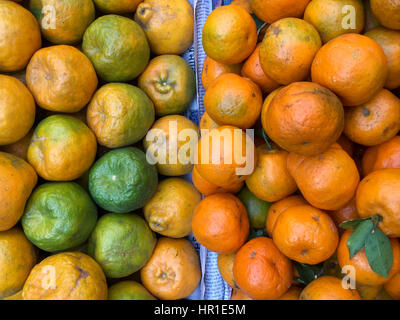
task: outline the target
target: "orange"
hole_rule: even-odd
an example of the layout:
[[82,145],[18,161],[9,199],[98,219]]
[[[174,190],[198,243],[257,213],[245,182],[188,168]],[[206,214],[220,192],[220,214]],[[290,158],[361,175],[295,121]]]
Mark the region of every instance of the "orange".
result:
[[293,276],[292,271],[292,264],[290,260],[280,252],[271,239],[264,237],[259,237],[251,240],[244,245],[237,253],[235,258],[233,270],[235,282],[242,291],[252,299],[261,300],[270,300],[280,298],[290,287]]
[[2,186],[0,189],[0,232],[8,230],[14,226],[22,216],[26,202],[37,182],[37,175],[34,169],[26,161],[8,153],[0,152],[0,185]]
[[308,205],[290,207],[281,213],[275,223],[273,231],[273,240],[275,244],[282,253],[289,258],[298,262],[312,265],[317,264],[326,260],[333,255],[337,247],[339,239],[337,229],[332,219],[325,212]]
[[343,288],[341,279],[331,276],[323,276],[313,281],[304,288],[300,295],[300,300],[361,300],[359,293],[354,289],[349,289]]
[[[204,112],[201,118],[199,125],[199,129],[202,130],[211,130],[219,127],[219,125],[211,118],[207,112]],[[208,133],[205,131],[204,131],[204,132]]]
[[264,144],[257,147],[257,166],[251,175],[247,177],[246,184],[250,191],[257,197],[265,201],[274,202],[282,199],[297,191],[297,185],[287,169],[287,164],[288,152],[284,150],[274,149],[269,149],[267,145]]
[[21,290],[25,281],[34,265],[36,260],[36,254],[34,246],[28,240],[25,236],[22,230],[18,228],[14,228],[7,231],[0,231],[0,299],[11,296]]
[[398,0],[370,0],[371,8],[373,13],[377,18],[381,24],[387,28],[396,30],[400,30],[400,4]]
[[350,259],[349,252],[347,245],[347,241],[350,236],[353,232],[353,230],[346,230],[342,236],[337,250],[337,255],[339,264],[342,269],[345,266],[353,266],[357,283],[374,286],[381,285],[390,280],[396,273],[400,271],[400,245],[397,239],[391,239],[390,242],[392,247],[393,257],[393,264],[388,274],[389,274],[388,278],[382,276],[374,272],[371,268],[366,256],[365,247],[359,251]]
[[383,169],[375,171],[367,175],[361,182],[357,190],[356,199],[357,210],[361,218],[369,217],[377,214],[381,216],[383,220],[377,225],[388,237],[400,237],[400,197],[398,196],[400,193],[400,169],[395,169]]
[[0,1],[0,37],[2,40],[0,44],[0,72],[8,72],[19,71],[25,67],[34,53],[41,47],[41,36],[38,22],[31,13],[20,5],[12,1]]
[[368,31],[377,27],[380,27],[381,25],[380,23],[373,13],[371,8],[370,1],[371,0],[366,0],[368,1],[364,1],[365,20],[365,24],[364,31]]
[[28,150],[34,130],[32,128],[23,138],[14,143],[6,145],[0,147],[0,151],[1,151],[12,154],[26,161],[27,161],[27,154]]
[[260,19],[266,22],[271,23],[283,18],[290,17],[302,17],[305,9],[308,4],[311,0],[251,0],[251,7],[255,15]]
[[141,279],[142,283],[151,294],[161,299],[174,300],[185,298],[194,292],[200,282],[201,276],[201,272],[199,258],[191,243],[185,239],[181,239],[159,238],[152,256],[145,266],[140,271]]
[[282,213],[291,207],[304,205],[308,204],[306,202],[301,196],[297,195],[293,195],[278,201],[271,205],[271,206],[268,212],[266,223],[266,229],[270,237],[272,237],[274,227],[277,220]]
[[229,65],[223,64],[214,60],[207,56],[203,63],[203,67],[201,77],[202,84],[205,90],[209,88],[213,81],[223,74],[228,73],[241,74],[242,63]]
[[372,172],[380,169],[391,168],[400,168],[400,136],[396,136],[391,139],[379,145],[372,147],[368,148],[365,152],[362,159],[362,169],[364,176],[365,176]]
[[24,285],[22,295],[24,300],[107,300],[107,285],[105,276],[101,268],[96,261],[87,255],[79,252],[63,252],[46,258],[34,267]]
[[345,121],[344,134],[351,140],[361,145],[370,146],[378,145],[391,139],[400,131],[400,100],[396,96],[386,89],[383,89],[369,101],[359,106],[345,109]]
[[303,20],[296,18],[285,18],[275,22],[269,26],[263,39],[261,44],[259,56],[261,67],[265,74],[280,84],[289,84],[297,81],[301,81],[306,79],[310,73],[311,65],[315,55],[322,45],[320,37],[316,29],[309,23]]
[[96,6],[101,12],[110,13],[114,13],[121,14],[125,13],[134,12],[136,9],[139,3],[143,2],[143,0],[93,0],[96,5]]
[[232,291],[230,300],[253,300],[248,296],[241,290],[237,288],[233,288]]
[[321,36],[322,41],[325,43],[333,39],[342,34],[349,33],[361,33],[364,26],[364,9],[362,0],[314,0],[309,3],[304,13],[304,20],[309,22],[317,29]]
[[204,98],[204,103],[205,109],[209,116],[219,125],[230,125],[245,129],[251,128],[260,116],[262,104],[262,93],[259,87],[251,80],[232,73],[227,73],[218,77],[210,86],[206,92]]
[[400,272],[398,272],[387,282],[384,284],[384,288],[391,297],[396,300],[400,300]]
[[247,12],[251,14],[253,13],[251,7],[251,0],[233,0],[231,3],[231,4],[240,6],[244,8]]
[[197,147],[195,157],[198,161],[197,168],[199,174],[208,181],[218,186],[225,188],[233,185],[237,185],[244,181],[253,171],[257,161],[257,156],[253,141],[243,130],[233,126],[220,126],[201,137]]
[[89,59],[80,51],[74,47],[61,45],[42,48],[34,54],[27,67],[26,74],[27,85],[39,106],[47,110],[72,113],[80,111],[90,100],[97,87],[98,81],[95,70]]
[[279,84],[266,75],[262,68],[261,68],[259,55],[260,49],[261,44],[258,44],[252,54],[248,58],[243,65],[241,72],[242,76],[248,78],[258,85],[264,94],[270,93],[279,87]]
[[280,90],[272,100],[262,119],[264,129],[269,137],[282,148],[288,151],[304,155],[311,156],[325,152],[340,136],[344,126],[344,112],[343,107],[339,99],[329,90],[317,84],[309,82],[296,82]]
[[235,288],[236,287],[233,274],[233,266],[235,258],[235,253],[231,253],[229,254],[218,254],[217,263],[219,271],[222,277],[228,284],[231,288]]
[[205,196],[208,196],[212,194],[219,193],[226,193],[224,192],[236,193],[241,189],[244,183],[245,182],[241,182],[236,185],[227,186],[224,188],[218,186],[208,181],[201,176],[198,172],[196,165],[195,165],[192,172],[192,181],[194,185],[199,192]]
[[382,48],[386,56],[389,70],[387,79],[384,87],[391,90],[400,87],[400,32],[386,29],[381,27],[379,27],[368,31],[364,34],[377,42]]
[[312,81],[317,83],[331,90],[341,98],[342,102],[345,106],[355,106],[360,105],[372,99],[382,88],[386,81],[388,73],[388,66],[386,57],[384,52],[377,42],[365,36],[352,33],[342,35],[334,39],[323,46],[316,55],[311,67]]
[[299,300],[300,295],[302,291],[302,290],[300,287],[292,286],[288,291],[281,296],[278,300]]
[[273,99],[282,88],[284,88],[283,86],[276,89],[269,94],[268,94],[263,103],[262,109],[261,112],[261,122],[262,126],[264,129],[264,131],[266,127],[267,115],[268,109]]
[[34,100],[32,95],[30,92],[22,82],[13,77],[4,75],[0,75],[0,93],[1,97],[0,104],[0,145],[5,145],[14,143],[23,138],[31,128],[34,122],[36,109]]
[[249,221],[245,207],[239,199],[230,193],[217,193],[204,198],[197,206],[195,210],[192,222],[192,231],[197,241],[208,249],[215,252],[223,254],[235,253],[245,242],[249,234]]
[[355,194],[360,178],[355,162],[338,144],[333,144],[328,150],[318,155],[308,157],[290,153],[288,157],[288,168],[304,198],[313,206],[325,210],[336,210],[344,206],[347,202],[351,200]]
[[[351,220],[359,219],[359,216],[357,211],[355,197],[353,197],[349,202],[342,207],[338,209],[333,211],[329,211],[328,213],[333,220],[336,226],[339,228],[339,225],[343,222]],[[343,229],[339,229],[340,232]]]
[[210,13],[203,27],[202,36],[202,42],[205,53],[212,59],[224,64],[232,65],[243,62],[255,49],[257,40],[257,28],[255,22],[248,12],[242,7],[235,5],[225,5],[217,8]]

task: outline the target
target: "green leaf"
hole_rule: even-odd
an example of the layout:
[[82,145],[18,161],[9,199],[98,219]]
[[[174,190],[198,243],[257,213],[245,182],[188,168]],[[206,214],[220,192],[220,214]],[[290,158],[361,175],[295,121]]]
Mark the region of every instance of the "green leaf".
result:
[[319,277],[323,274],[323,266],[322,264],[314,265],[309,265],[301,263],[294,261],[295,265],[300,277],[298,281],[306,285],[308,284]]
[[365,242],[365,250],[367,259],[372,270],[378,274],[382,276],[387,278],[389,272],[392,267],[393,261],[393,253],[390,241],[388,237],[378,228],[374,228],[369,234]]
[[371,232],[373,228],[373,222],[369,219],[365,220],[358,224],[354,231],[350,236],[347,241],[347,246],[349,250],[350,258],[353,258],[355,254],[365,246],[365,242],[367,237]]
[[370,217],[368,218],[357,219],[345,221],[340,224],[339,227],[345,229],[354,229],[362,222],[366,220],[370,220],[371,219]]

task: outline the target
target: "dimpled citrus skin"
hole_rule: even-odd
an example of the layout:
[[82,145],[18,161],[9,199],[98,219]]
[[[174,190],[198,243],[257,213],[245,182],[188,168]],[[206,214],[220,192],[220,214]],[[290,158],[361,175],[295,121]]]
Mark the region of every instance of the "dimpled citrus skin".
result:
[[377,18],[381,24],[388,28],[396,30],[400,30],[400,4],[399,0],[371,0],[371,8],[373,13]]
[[[78,42],[82,39],[84,32],[89,25],[95,18],[95,8],[92,0],[66,0],[62,1],[54,0],[31,0],[29,3],[30,7],[30,11],[34,14],[40,25],[42,34],[51,42],[57,44],[72,44]],[[47,21],[49,15],[45,16],[46,8],[51,8],[55,14],[55,21],[51,20]],[[49,27],[50,23],[55,23]]]
[[360,296],[356,289],[347,289],[343,288],[341,279],[331,276],[323,276],[313,281],[304,288],[300,295],[299,300],[361,300]]
[[146,159],[146,155],[139,149],[132,147],[127,147],[110,151],[102,157],[94,164],[90,170],[89,179],[89,189],[92,197],[99,206],[106,210],[113,212],[123,213],[132,211],[143,207],[150,199],[156,191],[158,181],[157,170],[155,166],[149,164]]
[[36,261],[36,253],[34,248],[19,228],[14,228],[7,231],[0,231],[0,299],[13,295],[21,289]]
[[251,8],[256,16],[260,19],[266,22],[271,23],[283,18],[290,17],[301,17],[306,7],[310,0],[251,0]]
[[105,15],[95,20],[86,30],[84,34],[82,45],[83,52],[89,57],[100,77],[108,82],[124,82],[129,81],[137,77],[145,68],[149,60],[150,54],[149,46],[144,32],[136,22],[128,18],[116,15]]
[[119,278],[127,276],[141,269],[150,258],[156,243],[156,237],[147,224],[144,219],[135,214],[129,213],[110,213],[102,216],[99,220],[89,239],[88,248],[88,253],[100,264],[108,278]]
[[87,109],[87,121],[89,126],[96,136],[98,143],[109,148],[115,148],[130,145],[135,143],[144,137],[154,121],[155,116],[154,105],[145,93],[140,89],[129,84],[119,83],[111,83],[103,86],[96,92]]
[[35,51],[37,51],[41,46],[41,36],[38,23],[33,15],[27,10],[20,5],[12,1],[0,1],[0,39],[2,39],[0,46],[0,72],[9,72],[18,71],[24,68],[27,64]]
[[206,91],[213,81],[221,75],[225,73],[234,73],[240,75],[242,66],[242,63],[230,65],[223,64],[216,61],[207,56],[206,57],[203,63],[203,67],[201,75],[201,81],[203,86]]
[[87,240],[97,221],[97,208],[92,200],[84,189],[78,184],[71,182],[54,182],[42,184],[34,190],[26,206],[24,214],[21,221],[25,233],[30,241],[43,250],[50,252],[54,252],[69,249],[80,245]]
[[34,123],[36,110],[35,103],[32,95],[22,82],[13,77],[4,75],[0,75],[0,94],[1,98],[0,103],[0,145],[5,145],[14,143],[23,138],[28,132]]
[[71,116],[65,115],[53,115],[42,120],[35,129],[28,151],[27,157],[29,162],[41,177],[49,181],[70,181],[78,178],[86,171],[90,168],[96,156],[97,144],[95,136],[91,130],[81,121]]
[[107,285],[105,276],[99,265],[90,257],[85,254],[77,252],[64,252],[48,257],[35,266],[31,272],[24,286],[22,294],[24,300],[107,300]]
[[23,213],[26,202],[37,182],[37,175],[34,169],[25,161],[11,154],[0,152],[0,231],[4,231],[13,227],[19,220]]
[[119,14],[123,13],[134,12],[137,7],[139,3],[143,2],[143,0],[93,0],[93,1],[98,9],[103,12],[110,13],[119,13]]
[[149,42],[152,53],[157,55],[168,54],[175,54],[179,55],[183,53],[190,47],[193,42],[194,18],[194,11],[188,0],[146,0],[139,4],[134,17],[143,29]]
[[246,10],[236,5],[222,6],[212,11],[208,17],[203,27],[202,40],[203,46],[207,56],[221,63],[231,65],[243,62],[253,51],[256,46],[257,40],[257,28],[255,22]]
[[80,51],[74,47],[65,45],[60,45],[43,48],[34,54],[27,67],[26,72],[26,82],[38,105],[46,110],[71,113],[80,111],[90,100],[94,92],[97,87],[98,81],[96,73],[89,59]]
[[109,287],[108,294],[108,300],[156,300],[156,298],[149,293],[146,288],[142,287],[144,286],[139,283],[134,281],[121,281]]

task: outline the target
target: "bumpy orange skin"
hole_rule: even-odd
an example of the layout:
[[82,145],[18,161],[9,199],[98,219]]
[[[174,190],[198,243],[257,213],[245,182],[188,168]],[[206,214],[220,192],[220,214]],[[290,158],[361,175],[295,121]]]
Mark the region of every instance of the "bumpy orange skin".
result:
[[383,89],[368,102],[356,107],[350,108],[346,108],[345,113],[345,121],[344,134],[351,140],[359,144],[366,146],[375,146],[387,141],[394,137],[400,131],[400,99],[398,98],[388,90]]
[[22,295],[25,300],[107,300],[107,285],[105,276],[101,268],[96,261],[87,255],[79,252],[63,252],[46,258],[34,267],[24,285]]
[[262,109],[261,112],[261,122],[262,126],[264,129],[265,131],[267,119],[267,115],[268,109],[273,99],[282,88],[285,88],[282,86],[276,89],[269,94],[268,94],[263,103]]
[[393,263],[392,267],[388,273],[389,274],[388,278],[382,276],[374,272],[371,268],[367,259],[364,248],[362,249],[355,255],[350,260],[349,251],[346,243],[348,239],[353,232],[353,230],[347,230],[342,236],[337,250],[337,255],[339,264],[342,269],[345,266],[350,266],[354,267],[355,273],[355,278],[358,283],[366,285],[370,285],[374,286],[381,285],[385,283],[391,279],[396,273],[400,271],[400,245],[397,239],[390,239],[393,255]]
[[201,272],[199,258],[191,243],[185,239],[180,239],[160,238],[157,243],[152,256],[145,266],[140,270],[141,280],[144,286],[155,296],[161,299],[174,300],[185,298],[194,292],[200,282],[201,276]]
[[382,25],[390,29],[400,30],[400,4],[399,0],[371,0],[370,2],[372,11]]
[[269,210],[268,213],[266,223],[266,229],[270,237],[272,237],[274,227],[277,220],[282,213],[291,207],[305,205],[307,204],[305,200],[300,196],[296,195],[293,195],[278,201],[271,205]]
[[290,173],[296,182],[305,199],[313,206],[325,210],[336,210],[342,207],[353,198],[360,180],[358,170],[354,161],[338,144],[334,144],[326,151],[318,155],[308,157],[290,153],[288,157],[288,168]]
[[246,180],[246,184],[250,191],[259,198],[265,201],[272,202],[278,201],[288,196],[296,191],[297,187],[296,183],[290,174],[287,168],[287,164],[288,152],[284,150],[273,149],[269,149],[266,144],[264,144],[257,147],[257,165],[254,171]]
[[36,50],[37,51],[41,46],[41,36],[38,22],[31,13],[20,5],[12,1],[0,1],[0,37],[2,40],[0,46],[0,72],[8,72],[19,71],[25,67]]
[[235,258],[233,270],[235,282],[244,293],[253,299],[258,300],[270,300],[279,298],[290,288],[293,275],[292,263],[287,257],[283,255],[275,245],[272,240],[266,237],[258,237],[247,242],[237,253]]
[[384,284],[384,288],[391,297],[396,300],[400,300],[400,272],[398,272],[390,280]]
[[[326,44],[318,51],[312,64],[311,72],[312,76],[312,81],[318,83],[331,90],[341,98],[342,102],[345,106],[356,106],[364,103],[368,101],[378,93],[383,87],[386,81],[388,73],[388,66],[386,57],[384,52],[377,42],[365,36],[352,33],[339,36]],[[368,77],[364,76],[368,73]]]
[[211,130],[219,127],[219,125],[211,118],[207,112],[204,112],[203,116],[201,118],[199,125],[199,129],[202,130]]
[[0,152],[0,227],[0,231],[5,231],[13,227],[19,220],[23,213],[26,202],[37,182],[37,176],[35,170],[25,161],[11,154]]
[[279,87],[279,84],[268,76],[265,73],[261,67],[259,55],[260,49],[261,44],[257,44],[256,48],[243,65],[241,72],[242,76],[250,79],[259,86],[263,93],[266,94],[270,93]]
[[198,205],[195,210],[192,222],[192,231],[197,241],[210,250],[218,253],[225,254],[234,253],[243,245],[247,238],[249,233],[249,221],[245,207],[239,199],[233,195],[228,193],[217,193],[209,196],[203,199]]
[[306,79],[310,72],[312,62],[317,52],[320,48],[322,44],[318,31],[309,23],[303,20],[296,18],[284,18],[270,25],[266,32],[261,44],[259,57],[262,70],[272,79],[281,84],[286,85],[297,81],[301,81]]
[[362,167],[363,175],[365,176],[374,171],[382,169],[391,168],[400,168],[400,136],[396,136],[386,142],[376,146],[368,148],[365,152],[362,159]]
[[361,300],[359,293],[354,289],[346,289],[342,287],[342,280],[338,278],[331,276],[323,276],[313,281],[307,286],[303,290],[300,295],[300,300]]
[[[253,141],[245,132],[238,128],[233,126],[220,126],[207,134],[200,139],[196,152],[195,159],[198,159],[197,169],[200,175],[208,181],[213,183],[218,186],[225,188],[233,185],[237,185],[244,181],[248,175],[252,174],[257,162],[257,156]],[[219,142],[220,154],[219,161],[212,161],[217,154],[217,149],[213,148],[214,141]]]
[[400,169],[394,168],[396,169],[383,169],[375,171],[366,176],[361,182],[357,190],[356,199],[357,210],[361,218],[365,218],[377,214],[381,216],[383,220],[377,225],[388,237],[400,237],[400,197],[398,196],[400,193]]
[[339,240],[338,231],[332,219],[325,212],[308,205],[296,206],[289,208],[279,215],[273,230],[273,240],[275,244],[282,253],[289,258],[298,262],[312,265],[317,264],[326,260],[335,252]]
[[309,82],[296,82],[280,90],[272,100],[267,111],[263,115],[262,120],[264,129],[269,137],[282,148],[288,151],[310,156],[319,154],[325,151],[338,139],[342,132],[344,125],[344,112],[343,107],[339,99],[329,90],[317,84]]
[[[336,226],[339,228],[339,225],[343,222],[351,220],[359,219],[359,216],[357,212],[355,197],[353,197],[350,201],[341,208],[337,210],[327,212],[333,220]],[[342,230],[344,229],[339,229],[339,233]]]
[[218,257],[217,262],[218,268],[222,277],[228,284],[231,288],[235,288],[236,287],[233,274],[233,266],[235,258],[235,253],[230,253],[232,254],[219,254]]
[[234,5],[227,5],[216,8],[208,17],[203,27],[202,40],[204,50],[209,57],[221,63],[231,65],[243,62],[255,49],[257,41],[257,28],[255,22],[248,12],[240,6]]
[[62,45],[44,48],[36,52],[28,64],[26,72],[26,78],[27,84],[39,106],[47,110],[71,113],[80,111],[90,100],[97,86],[98,82],[97,76],[94,68],[90,61],[84,54],[74,47]]
[[262,93],[259,87],[251,80],[232,73],[228,73],[220,76],[213,82],[206,92],[204,99],[205,110],[214,121],[220,125],[230,125],[238,127],[242,129],[247,129],[252,127],[260,116],[262,104]]
[[13,77],[4,75],[0,75],[0,94],[1,98],[0,103],[0,145],[5,145],[14,143],[23,138],[31,128],[34,122],[36,110],[35,103],[32,95],[22,82]]
[[216,79],[221,75],[227,73],[232,73],[240,75],[242,66],[242,63],[230,65],[223,64],[216,61],[207,56],[204,61],[203,66],[201,77],[202,84],[205,90],[207,90],[215,79]]
[[303,14],[306,7],[311,0],[251,0],[251,7],[255,15],[260,19],[266,22],[271,23],[283,18],[290,17],[302,17]]
[[[325,43],[333,39],[342,34],[349,33],[361,33],[364,26],[364,9],[362,0],[316,0],[310,2],[304,13],[304,20],[312,24],[319,32],[324,43]],[[346,5],[351,6],[354,13],[355,28],[349,23],[350,18],[354,18],[349,16],[349,11],[342,11]],[[346,27],[350,26],[350,28],[343,28],[344,23]],[[348,20],[344,18],[348,16]]]
[[389,70],[387,79],[384,87],[391,90],[400,87],[400,32],[386,29],[381,27],[379,27],[368,31],[364,34],[377,42],[382,48],[386,56]]
[[0,232],[0,298],[8,297],[14,294],[20,290],[34,265],[36,260],[36,253],[34,247],[25,236],[22,230],[14,228],[7,231]]

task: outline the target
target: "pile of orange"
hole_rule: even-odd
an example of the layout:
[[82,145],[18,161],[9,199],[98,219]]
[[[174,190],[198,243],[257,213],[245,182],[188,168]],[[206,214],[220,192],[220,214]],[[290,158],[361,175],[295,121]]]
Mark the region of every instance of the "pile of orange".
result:
[[[202,136],[198,144],[197,154],[203,156],[207,153],[218,162],[203,163],[200,157],[193,171],[194,185],[205,197],[196,207],[192,224],[193,233],[200,243],[219,254],[218,265],[222,277],[233,288],[231,300],[284,300],[361,300],[400,299],[400,121],[400,0],[349,1],[335,0],[251,0],[239,1],[217,8],[207,18],[203,30],[203,46],[207,56],[203,67],[202,82],[206,91],[204,100],[205,112],[201,121]],[[221,142],[217,148],[211,149],[213,139]],[[343,6],[352,7],[350,16]],[[229,132],[238,132],[236,139]]]

